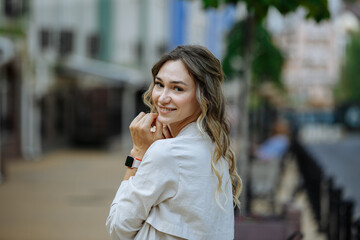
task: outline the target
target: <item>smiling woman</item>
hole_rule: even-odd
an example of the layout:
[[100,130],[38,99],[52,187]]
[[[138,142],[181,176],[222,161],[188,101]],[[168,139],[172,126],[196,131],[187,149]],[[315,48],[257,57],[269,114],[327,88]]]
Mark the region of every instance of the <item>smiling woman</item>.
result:
[[154,81],[155,85],[152,91],[152,100],[156,109],[159,114],[157,120],[168,126],[173,137],[176,136],[184,126],[191,122],[194,122],[200,114],[201,110],[198,102],[196,98],[196,85],[182,61],[177,60],[175,61],[169,61],[164,64],[156,76]]
[[126,161],[127,171],[112,204],[106,224],[112,239],[225,239],[234,239],[234,212],[232,199],[235,205],[239,204],[238,198],[241,191],[241,180],[237,173],[234,155],[230,147],[230,128],[225,115],[225,102],[221,87],[224,77],[220,62],[210,51],[200,46],[179,46],[159,60],[152,69],[153,81],[144,96],[144,101],[151,109],[151,114],[140,113],[130,125],[133,147]]

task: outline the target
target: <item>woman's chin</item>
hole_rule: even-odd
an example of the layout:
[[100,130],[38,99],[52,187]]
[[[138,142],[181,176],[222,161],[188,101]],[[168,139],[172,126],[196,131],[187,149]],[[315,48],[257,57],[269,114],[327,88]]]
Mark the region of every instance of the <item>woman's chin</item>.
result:
[[157,120],[163,124],[167,124],[167,125],[171,123],[172,122],[168,120],[170,119],[165,118],[160,115],[157,117]]

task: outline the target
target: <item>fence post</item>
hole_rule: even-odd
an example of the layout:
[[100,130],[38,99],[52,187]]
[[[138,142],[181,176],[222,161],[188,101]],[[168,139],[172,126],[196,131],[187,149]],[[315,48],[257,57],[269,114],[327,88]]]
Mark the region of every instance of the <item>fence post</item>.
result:
[[331,190],[330,199],[330,209],[329,224],[328,239],[331,240],[339,240],[339,212],[341,197],[342,193],[341,189],[336,188],[332,192]]
[[321,185],[320,202],[320,230],[323,232],[327,232],[329,228],[330,207],[330,201],[331,193],[333,186],[333,179],[331,178],[324,178],[322,181]]

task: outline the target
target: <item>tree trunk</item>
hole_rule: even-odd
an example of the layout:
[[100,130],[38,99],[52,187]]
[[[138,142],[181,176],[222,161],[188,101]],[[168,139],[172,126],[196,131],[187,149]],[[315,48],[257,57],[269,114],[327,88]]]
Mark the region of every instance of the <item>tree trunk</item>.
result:
[[245,41],[245,49],[246,49],[244,61],[244,78],[243,83],[241,87],[238,104],[240,120],[240,126],[238,129],[238,135],[240,142],[238,157],[238,165],[240,177],[242,178],[243,184],[243,191],[240,198],[242,204],[241,207],[241,214],[246,214],[249,210],[248,193],[249,189],[247,188],[249,179],[249,174],[250,168],[248,159],[249,139],[249,97],[252,74],[251,66],[252,60],[254,32],[255,26],[255,20],[253,14],[249,12],[244,29],[239,29],[239,31],[244,31]]

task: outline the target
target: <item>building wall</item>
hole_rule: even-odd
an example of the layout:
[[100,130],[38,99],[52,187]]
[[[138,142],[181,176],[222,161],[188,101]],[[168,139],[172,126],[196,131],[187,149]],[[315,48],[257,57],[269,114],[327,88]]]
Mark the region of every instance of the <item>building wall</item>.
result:
[[[225,7],[219,10],[203,10],[201,1],[172,0],[72,0],[32,0],[30,4],[30,15],[25,29],[27,33],[26,59],[23,63],[24,81],[21,86],[21,110],[23,116],[21,120],[22,138],[22,150],[25,158],[34,159],[47,149],[51,149],[74,133],[71,121],[65,119],[64,116],[74,116],[79,106],[74,106],[73,101],[77,102],[72,93],[82,91],[78,96],[87,96],[91,99],[98,99],[97,95],[106,96],[100,102],[107,104],[112,111],[121,111],[121,132],[125,133],[137,110],[143,107],[139,105],[141,94],[151,80],[151,68],[161,55],[180,44],[200,44],[209,48],[220,59],[223,53],[225,35],[239,15],[239,10],[232,7]],[[120,114],[109,113],[114,123]],[[59,118],[67,122],[59,125]],[[67,103],[66,107],[58,107],[62,103]],[[113,103],[114,99],[122,104]],[[59,131],[59,126],[66,126]],[[94,102],[94,108],[98,105]],[[240,15],[245,14],[243,10]],[[96,112],[95,109],[88,110]]]
[[21,156],[21,132],[20,121],[21,117],[20,108],[20,91],[23,78],[23,75],[21,71],[22,61],[21,51],[24,46],[24,40],[22,36],[22,31],[21,27],[22,22],[20,18],[23,17],[24,9],[22,0],[15,2],[2,2],[0,9],[0,26],[1,30],[0,43],[0,125],[0,183],[6,174],[6,163],[10,159],[14,159]]
[[299,24],[296,30],[285,35],[282,40],[289,54],[287,62],[283,71],[284,81],[294,101],[297,101],[301,104],[305,104],[311,101],[323,101],[323,103],[319,103],[330,107],[333,101],[331,91],[337,79],[339,71],[338,67],[339,63],[339,53],[336,47],[336,37],[334,33],[334,29],[332,24],[327,22],[320,25],[310,22],[304,22]]
[[334,103],[333,88],[339,78],[341,64],[345,45],[346,33],[343,26],[339,23],[345,11],[341,1],[339,0],[332,0],[328,2],[331,15],[331,19],[320,23],[310,20],[305,20],[305,10],[299,9],[296,13],[283,17],[273,9],[269,14],[268,25],[273,34],[275,40],[283,51],[286,58],[286,62],[283,71],[283,79],[293,105],[302,108],[331,108]]

